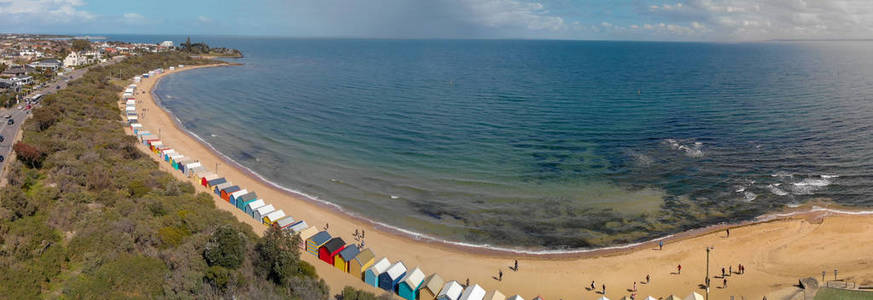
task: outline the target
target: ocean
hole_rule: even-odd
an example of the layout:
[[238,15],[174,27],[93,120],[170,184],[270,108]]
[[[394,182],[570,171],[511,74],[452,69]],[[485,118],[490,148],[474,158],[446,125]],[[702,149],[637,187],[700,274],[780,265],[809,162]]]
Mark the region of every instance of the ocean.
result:
[[[276,184],[385,224],[457,242],[529,249],[577,249],[631,243],[721,222],[736,222],[812,201],[827,201],[851,207],[873,206],[873,125],[873,42],[809,42],[697,43],[520,40],[388,40],[191,37],[214,46],[238,48],[245,54],[241,66],[195,70],[165,77],[155,92],[160,102],[180,120],[183,126],[225,155]],[[185,37],[109,36],[113,40],[183,42]]]

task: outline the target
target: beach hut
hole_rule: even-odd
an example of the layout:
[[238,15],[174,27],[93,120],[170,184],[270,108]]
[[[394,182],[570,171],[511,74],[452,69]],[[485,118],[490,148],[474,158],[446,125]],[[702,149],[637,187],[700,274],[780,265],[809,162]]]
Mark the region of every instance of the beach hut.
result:
[[377,262],[371,267],[367,269],[364,273],[364,280],[367,284],[375,287],[379,287],[379,279],[380,275],[386,271],[391,265],[390,261],[386,258],[383,258]]
[[237,197],[239,197],[250,192],[245,189],[241,189],[241,190],[229,194],[229,202],[236,207],[236,201]]
[[300,243],[300,248],[305,251],[306,251],[307,243],[309,239],[313,236],[318,233],[318,229],[314,227],[307,227],[307,228],[298,233],[301,239],[302,243]]
[[200,182],[202,186],[207,187],[208,187],[208,182],[211,180],[219,178],[219,175],[215,174],[216,173],[207,172],[202,175],[201,178]]
[[344,272],[349,273],[349,267],[351,262],[360,252],[359,248],[354,244],[350,244],[352,245],[347,245],[344,249],[340,251],[334,260],[334,266],[338,269]]
[[671,295],[664,299],[669,300],[681,300],[683,299],[675,295]]
[[375,261],[375,256],[371,249],[364,249],[353,259],[349,263],[349,268],[348,272],[354,276],[364,281],[364,271],[371,267]]
[[408,300],[417,300],[418,298],[419,290],[426,275],[417,267],[412,271],[407,273],[397,286],[397,294],[401,297]]
[[254,219],[263,222],[264,217],[275,210],[274,206],[269,204],[255,209],[253,216]]
[[272,225],[277,228],[280,229],[285,229],[285,228],[290,226],[295,223],[295,219],[290,216],[286,216],[282,218],[275,221]]
[[301,220],[287,227],[289,233],[294,234],[298,233],[309,228],[309,225],[303,220]]
[[176,68],[172,66],[170,67],[169,68],[170,71],[174,71],[175,69]]
[[387,291],[396,291],[396,287],[399,283],[402,278],[406,274],[407,270],[406,266],[401,262],[396,262],[384,272],[379,275],[379,287]]
[[260,199],[249,202],[250,203],[246,204],[244,211],[249,215],[253,217],[254,215],[255,210],[261,207],[266,205],[264,201]]
[[185,165],[184,175],[190,176],[194,175],[194,168],[202,167],[201,163],[200,162],[195,160],[196,161],[186,164]]
[[704,298],[701,294],[694,292],[693,292],[683,299],[685,300],[704,300]]
[[272,225],[275,221],[280,219],[286,216],[286,215],[283,210],[280,209],[269,213],[262,218],[262,222],[266,225]]
[[178,170],[184,174],[187,174],[187,166],[196,162],[197,161],[191,158],[186,158],[181,160],[178,163]]
[[463,287],[456,281],[449,281],[443,286],[436,299],[439,300],[458,300],[461,295],[463,291]]
[[262,205],[263,204],[263,200],[259,199],[255,199],[243,202],[242,201],[242,206],[238,208],[247,214],[252,215],[247,211],[250,204],[255,203],[260,200]]
[[336,237],[330,240],[319,248],[318,253],[319,259],[331,265],[334,265],[336,255],[346,247],[346,244],[342,238]]
[[508,300],[524,300],[524,298],[519,295],[516,294],[516,295],[511,296],[506,299]]
[[493,291],[487,293],[484,299],[487,300],[506,300],[506,296],[501,293],[501,292],[497,290],[493,290]]
[[142,77],[140,76],[134,76],[133,78],[134,82],[138,83],[141,82]]
[[[203,174],[209,173],[208,172],[208,170],[204,167],[202,165],[198,165],[198,166],[193,167],[186,170],[188,173],[187,175],[190,177],[195,177],[193,178],[201,179]],[[198,184],[200,183],[198,179]]]
[[253,201],[257,199],[257,194],[254,192],[249,192],[240,196],[236,199],[236,207],[241,210],[244,210],[246,203]]
[[459,299],[460,300],[483,300],[485,296],[486,292],[482,287],[477,284],[472,285],[474,286],[470,286],[465,289]]
[[234,192],[241,190],[242,189],[238,186],[233,185],[235,186],[230,186],[220,190],[220,197],[226,201],[229,201],[229,196]]
[[220,196],[221,192],[221,190],[227,187],[232,186],[232,183],[228,182],[223,182],[225,183],[221,183],[214,186],[213,191],[215,194]]
[[218,185],[226,183],[228,183],[228,181],[223,177],[219,177],[217,178],[211,179],[207,181],[207,186],[213,188]]
[[314,256],[318,256],[319,252],[319,248],[321,247],[331,239],[331,235],[326,231],[322,231],[315,234],[306,240],[306,251]]
[[419,300],[434,300],[439,293],[444,283],[444,280],[438,274],[434,273],[425,278],[421,285],[419,289]]
[[[644,299],[645,300],[657,300],[657,298],[650,296],[649,296]],[[625,298],[630,298],[626,296],[625,296]]]

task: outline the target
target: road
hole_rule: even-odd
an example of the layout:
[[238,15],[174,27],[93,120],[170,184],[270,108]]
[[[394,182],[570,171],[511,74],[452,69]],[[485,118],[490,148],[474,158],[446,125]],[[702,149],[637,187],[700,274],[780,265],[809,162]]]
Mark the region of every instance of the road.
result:
[[[14,105],[13,107],[8,109],[4,108],[0,109],[0,135],[4,139],[0,144],[0,156],[3,160],[0,164],[0,171],[5,166],[6,160],[11,152],[15,137],[20,129],[20,127],[30,112],[27,110],[17,108],[18,105]],[[58,76],[55,80],[45,84],[45,87],[34,91],[25,98],[29,98],[36,94],[48,95],[55,93],[59,90],[67,87],[67,82],[77,79],[83,76],[90,67],[71,71],[62,76]],[[103,63],[99,64],[95,66],[103,66],[113,64],[121,60],[119,59],[113,59]],[[12,115],[11,119],[14,120],[14,124],[10,125],[8,123],[7,115]],[[25,107],[23,100],[20,106]]]

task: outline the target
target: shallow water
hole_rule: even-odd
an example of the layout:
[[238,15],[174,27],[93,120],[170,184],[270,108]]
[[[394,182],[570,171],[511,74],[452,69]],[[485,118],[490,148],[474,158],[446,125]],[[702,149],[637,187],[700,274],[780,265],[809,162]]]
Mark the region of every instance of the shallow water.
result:
[[540,41],[464,41],[326,40],[211,38],[210,44],[241,48],[246,55],[243,66],[190,71],[165,77],[156,92],[163,104],[177,115],[185,127],[226,155],[276,183],[332,203],[384,223],[457,241],[538,248],[590,247],[637,241],[717,222],[745,219],[815,198],[826,198],[845,205],[869,206],[873,152],[870,121],[873,117],[873,42],[715,44]]

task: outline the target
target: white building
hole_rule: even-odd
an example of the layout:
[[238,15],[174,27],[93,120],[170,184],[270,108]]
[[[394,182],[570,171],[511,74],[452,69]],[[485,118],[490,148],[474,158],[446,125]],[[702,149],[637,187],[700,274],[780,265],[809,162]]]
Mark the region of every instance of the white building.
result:
[[65,68],[77,66],[82,65],[86,63],[86,61],[85,57],[81,55],[77,52],[71,52],[64,60],[63,65]]
[[173,47],[174,45],[175,44],[171,41],[164,41],[159,44],[159,45],[163,47]]

